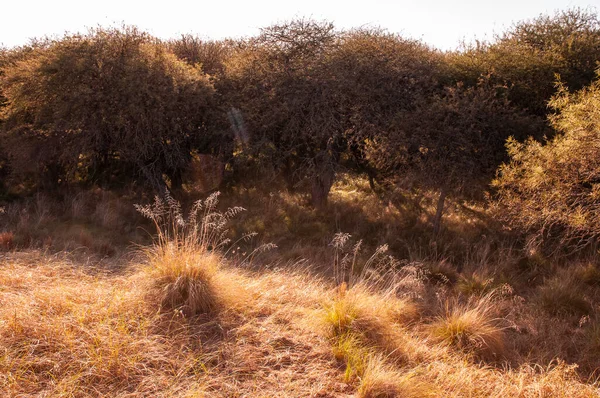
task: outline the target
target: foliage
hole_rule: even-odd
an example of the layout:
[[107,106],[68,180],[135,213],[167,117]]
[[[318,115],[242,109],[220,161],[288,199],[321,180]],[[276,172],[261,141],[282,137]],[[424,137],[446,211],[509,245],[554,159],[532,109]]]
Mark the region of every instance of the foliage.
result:
[[13,168],[21,173],[33,173],[50,185],[78,179],[91,182],[110,180],[113,175],[126,180],[143,176],[156,187],[162,185],[162,173],[168,175],[175,186],[180,183],[181,173],[190,161],[193,150],[205,153],[217,152],[224,143],[215,120],[214,90],[206,77],[199,69],[186,65],[150,36],[133,28],[91,30],[88,34],[67,36],[59,40],[47,40],[35,44],[22,56],[9,63],[0,82],[8,103],[2,114],[5,119],[3,135],[12,157]]
[[496,87],[483,80],[475,87],[466,87],[462,84],[446,88],[443,93],[419,102],[414,110],[400,111],[397,116],[397,129],[387,134],[380,135],[374,139],[376,143],[369,157],[399,184],[406,186],[415,186],[440,192],[434,224],[435,234],[439,232],[446,196],[480,197],[494,175],[496,169],[505,158],[504,143],[509,136],[525,137],[534,134],[541,127],[536,120],[513,107],[506,98],[501,87]]
[[233,50],[234,42],[230,41],[223,41],[203,40],[196,36],[189,34],[184,34],[177,39],[169,40],[166,44],[169,50],[173,53],[180,59],[193,66],[197,66],[206,74],[210,76],[221,76],[224,72],[224,66],[227,59]]
[[332,182],[335,163],[341,150],[340,133],[335,120],[330,117],[334,93],[327,89],[327,76],[323,71],[327,49],[334,44],[335,35],[332,24],[298,20],[263,29],[261,35],[247,43],[232,56],[227,65],[227,93],[233,106],[240,109],[249,132],[250,148],[260,163],[276,170],[282,170],[289,185],[293,186],[306,178],[315,178],[315,187],[323,186],[328,188]]
[[560,112],[551,119],[553,126],[561,133],[553,139],[543,143],[531,140],[521,143],[513,139],[508,142],[510,161],[501,167],[494,185],[497,189],[500,214],[513,226],[530,235],[530,243],[536,245],[543,243],[556,242],[567,245],[572,249],[577,249],[596,241],[600,235],[598,208],[600,201],[600,163],[598,134],[600,130],[600,80],[596,80],[591,86],[575,93],[570,93],[561,85],[559,93],[551,103]]
[[330,23],[298,20],[264,29],[259,37],[250,41],[229,60],[227,66],[228,91],[233,104],[240,109],[248,127],[250,144],[258,153],[257,157],[270,167],[281,172],[291,188],[309,182],[314,206],[321,207],[325,206],[330,188],[341,165],[364,171],[369,169],[365,149],[378,133],[392,128],[391,117],[400,110],[411,107],[415,99],[427,92],[431,92],[435,82],[433,77],[435,66],[433,52],[420,43],[402,39],[378,30],[364,30],[336,33]]
[[328,66],[334,79],[333,87],[339,98],[337,113],[348,149],[344,165],[351,169],[368,175],[371,179],[381,177],[384,172],[370,157],[369,153],[377,148],[385,152],[393,148],[380,145],[380,137],[392,134],[399,128],[398,113],[409,113],[415,110],[419,103],[439,92],[441,87],[438,82],[440,78],[442,60],[439,54],[420,42],[406,39],[377,29],[360,29],[342,33],[339,39],[339,44],[332,53]]
[[[483,81],[476,87],[470,88],[462,85],[446,88],[444,93],[424,103],[420,103],[414,111],[402,112],[399,116],[400,130],[390,137],[391,142],[383,146],[384,150],[391,150],[394,156],[381,156],[381,162],[385,164],[386,159],[394,169],[407,170],[409,175],[422,186],[454,192],[477,193],[493,176],[497,167],[505,157],[503,150],[506,139],[511,136],[526,137],[536,128],[535,122],[514,108],[496,87],[490,86]],[[400,150],[400,154],[393,151]]]
[[547,103],[555,92],[554,84],[557,74],[570,90],[578,90],[591,83],[600,58],[600,22],[596,13],[591,9],[572,8],[564,11],[559,11],[552,15],[541,15],[535,19],[518,22],[507,31],[497,36],[495,41],[491,43],[478,42],[465,48],[462,52],[448,54],[448,60],[450,65],[449,73],[454,79],[471,85],[475,83],[480,76],[490,74],[495,82],[509,86],[509,99],[520,108],[542,117],[548,113]]

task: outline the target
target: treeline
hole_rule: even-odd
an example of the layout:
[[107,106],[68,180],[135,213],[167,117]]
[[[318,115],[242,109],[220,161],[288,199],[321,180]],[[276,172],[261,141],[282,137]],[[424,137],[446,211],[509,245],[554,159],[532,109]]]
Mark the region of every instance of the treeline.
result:
[[[574,9],[518,23],[490,43],[474,43],[459,51],[441,52],[423,43],[376,29],[336,30],[332,24],[307,20],[297,20],[263,29],[257,37],[237,40],[207,41],[190,35],[164,42],[132,27],[93,30],[56,39],[36,40],[25,46],[0,50],[0,176],[4,191],[27,191],[73,185],[114,187],[137,183],[158,191],[182,188],[191,163],[200,155],[209,154],[221,159],[227,170],[229,184],[248,184],[281,181],[290,189],[309,193],[315,208],[326,208],[329,191],[340,170],[367,175],[374,189],[384,191],[396,186],[434,190],[440,193],[435,226],[437,230],[446,196],[482,197],[503,161],[495,186],[506,217],[537,236],[568,236],[587,242],[600,229],[595,222],[596,171],[589,169],[600,157],[593,149],[598,137],[598,83],[593,83],[600,60],[600,21],[593,10]],[[577,193],[557,192],[554,199],[543,196],[557,185]],[[578,213],[576,219],[562,220],[565,207]],[[563,207],[550,214],[542,209],[560,203]],[[578,94],[568,93],[590,86]]]

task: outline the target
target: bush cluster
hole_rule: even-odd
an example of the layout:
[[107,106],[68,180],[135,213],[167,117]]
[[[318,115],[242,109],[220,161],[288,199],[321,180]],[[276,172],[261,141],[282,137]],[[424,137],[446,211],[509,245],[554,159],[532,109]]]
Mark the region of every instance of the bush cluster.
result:
[[[26,46],[0,50],[0,175],[3,191],[27,191],[80,184],[108,187],[136,184],[161,192],[179,190],[206,154],[218,159],[231,184],[284,183],[288,189],[306,192],[315,208],[325,209],[330,190],[341,171],[367,175],[372,188],[385,191],[395,187],[428,189],[439,193],[434,230],[439,231],[446,197],[483,198],[499,166],[506,161],[495,184],[508,221],[540,237],[559,236],[564,240],[585,242],[596,238],[596,179],[594,170],[598,83],[591,85],[600,57],[600,21],[592,10],[574,9],[516,24],[489,43],[475,43],[459,51],[441,52],[418,41],[370,28],[341,31],[328,22],[297,20],[267,27],[258,36],[240,40],[206,41],[190,35],[163,42],[132,27],[101,29],[54,39],[35,40]],[[583,90],[577,95],[564,94],[571,90]],[[503,145],[511,137],[508,154]]]

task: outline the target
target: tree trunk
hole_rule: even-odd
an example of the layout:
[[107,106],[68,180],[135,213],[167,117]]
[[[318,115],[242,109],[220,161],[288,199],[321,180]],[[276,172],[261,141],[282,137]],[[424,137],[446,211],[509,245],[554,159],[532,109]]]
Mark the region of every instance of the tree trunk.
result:
[[146,179],[146,181],[155,191],[158,194],[164,199],[169,192],[169,191],[167,186],[163,179],[155,171],[150,169],[140,161],[136,162],[139,169]]
[[441,230],[441,222],[443,214],[446,196],[447,196],[447,189],[443,186],[440,191],[440,195],[439,195],[433,227],[434,236],[437,238]]
[[373,173],[369,172],[367,172],[369,185],[371,189],[374,193],[377,193],[375,184],[374,177]]
[[169,174],[170,184],[171,191],[173,192],[181,190],[183,182],[183,178],[181,170],[174,170]]
[[298,182],[294,172],[294,166],[288,158],[283,165],[282,169],[283,173],[284,181],[286,185],[286,190],[290,193],[295,193],[296,189],[296,183]]
[[326,169],[322,172],[314,177],[312,181],[312,188],[311,192],[312,196],[312,206],[319,210],[323,210],[327,208],[328,201],[328,197],[334,178],[334,174],[333,170]]

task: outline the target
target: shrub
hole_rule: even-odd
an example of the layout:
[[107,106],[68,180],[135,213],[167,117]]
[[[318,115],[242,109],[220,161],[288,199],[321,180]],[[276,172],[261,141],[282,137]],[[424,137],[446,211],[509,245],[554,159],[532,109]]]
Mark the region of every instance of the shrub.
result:
[[202,71],[181,61],[156,39],[134,28],[92,30],[87,34],[68,35],[61,39],[40,41],[27,50],[15,51],[0,77],[0,86],[8,104],[1,112],[5,122],[2,127],[2,136],[15,171],[21,179],[31,174],[40,182],[52,187],[62,183],[82,180],[90,183],[127,182],[140,177],[162,191],[164,173],[174,189],[181,185],[181,173],[188,165],[194,152],[215,153],[225,145],[219,126],[219,117],[212,85]]
[[510,139],[507,145],[511,161],[502,165],[493,184],[497,191],[498,216],[504,219],[511,226],[529,234],[531,246],[554,243],[554,251],[562,248],[568,251],[578,250],[596,241],[600,236],[600,216],[596,210],[600,201],[600,141],[597,136],[600,129],[600,78],[590,86],[576,93],[570,94],[562,86],[551,104],[560,112],[550,119],[560,133],[553,139],[543,143],[531,140],[522,143]]
[[447,196],[481,198],[498,167],[506,158],[504,147],[507,138],[511,136],[525,137],[535,134],[541,126],[536,120],[514,107],[508,100],[504,88],[495,86],[488,81],[482,79],[476,87],[467,87],[461,84],[454,87],[448,87],[441,93],[416,101],[413,109],[398,110],[396,117],[396,128],[375,138],[378,145],[370,156],[380,169],[394,170],[392,179],[404,184],[440,192],[433,224],[435,234],[439,234]]
[[493,81],[509,88],[509,98],[516,106],[542,118],[549,114],[547,103],[555,92],[556,74],[572,90],[578,90],[590,84],[594,77],[594,72],[600,59],[600,22],[596,11],[592,9],[571,8],[567,10],[558,11],[551,15],[541,15],[534,19],[517,22],[505,32],[498,35],[492,43],[479,42],[466,48],[461,52],[447,54],[449,67],[448,74],[454,79],[473,86],[480,76],[490,75]]

